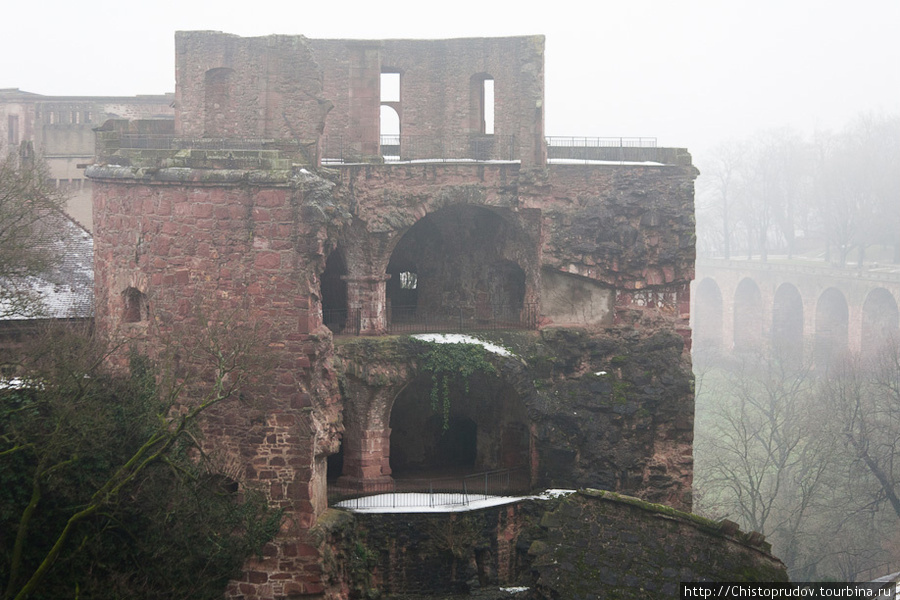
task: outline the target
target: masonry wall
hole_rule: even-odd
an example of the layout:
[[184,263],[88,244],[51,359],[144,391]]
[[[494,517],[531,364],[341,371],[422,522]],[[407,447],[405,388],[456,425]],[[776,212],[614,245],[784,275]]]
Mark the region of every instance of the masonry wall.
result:
[[324,126],[324,120],[332,105],[322,94],[322,75],[305,38],[301,36],[273,36],[249,38],[209,31],[176,32],[176,133],[186,137],[271,139],[308,141],[317,139]]
[[701,581],[756,582],[787,582],[785,566],[770,554],[770,546],[757,534],[744,534],[733,523],[712,521],[628,497],[589,489],[556,497],[524,500],[498,507],[448,514],[367,514],[331,510],[316,528],[316,536],[326,541],[335,560],[326,563],[325,578],[328,589],[363,598],[373,589],[396,594],[478,593],[479,588],[500,586],[526,588],[512,597],[534,600],[596,598],[680,598],[680,584]]
[[[205,443],[215,459],[250,485],[261,486],[273,504],[286,512],[281,534],[265,549],[263,559],[252,562],[230,593],[246,598],[266,598],[316,590],[319,567],[317,549],[302,547],[305,532],[325,508],[325,456],[335,451],[340,421],[336,377],[331,364],[331,333],[322,326],[316,291],[328,219],[316,209],[317,194],[303,182],[286,180],[261,186],[248,182],[249,172],[191,171],[191,181],[166,181],[166,176],[153,178],[123,167],[93,167],[95,187],[95,317],[99,333],[114,340],[126,338],[154,354],[170,339],[185,343],[184,335],[195,335],[205,321],[233,323],[240,334],[256,336],[259,373],[240,398],[217,407],[204,417]],[[139,320],[128,314],[127,299],[134,289],[145,297]],[[225,346],[236,340],[222,339]]]
[[511,158],[520,158],[525,165],[543,164],[543,64],[544,36],[435,40],[389,40],[368,42],[345,40],[312,40],[311,44],[322,62],[327,96],[336,104],[326,126],[326,135],[350,137],[378,135],[380,99],[380,76],[383,71],[400,73],[400,102],[390,104],[398,111],[402,136],[450,144],[453,140],[482,134],[478,110],[481,81],[487,76],[494,80],[494,105],[487,108],[496,114],[493,136],[498,144],[508,144],[514,149]]

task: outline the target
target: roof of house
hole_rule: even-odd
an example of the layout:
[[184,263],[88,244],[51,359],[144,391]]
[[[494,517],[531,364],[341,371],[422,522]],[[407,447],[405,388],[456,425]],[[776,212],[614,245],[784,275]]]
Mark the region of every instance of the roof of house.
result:
[[59,229],[61,235],[46,243],[58,258],[46,272],[39,275],[26,277],[14,282],[6,282],[5,287],[21,290],[35,301],[33,309],[25,311],[16,309],[0,298],[0,321],[14,321],[42,319],[90,318],[93,312],[93,239],[90,233],[68,216],[60,212],[55,212],[45,217],[45,225]]

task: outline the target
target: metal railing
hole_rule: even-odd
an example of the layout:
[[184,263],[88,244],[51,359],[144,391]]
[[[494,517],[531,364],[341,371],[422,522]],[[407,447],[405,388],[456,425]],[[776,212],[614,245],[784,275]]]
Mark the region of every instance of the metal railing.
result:
[[526,468],[487,471],[453,477],[429,478],[401,478],[380,482],[360,482],[340,484],[329,482],[328,495],[328,505],[349,509],[370,508],[396,508],[468,506],[472,502],[492,497],[505,497],[530,493],[530,476]]
[[548,148],[657,148],[657,138],[653,137],[595,137],[573,136],[547,136],[546,141]]
[[368,162],[374,159],[382,159],[386,162],[413,161],[455,162],[462,161],[512,161],[518,159],[515,136],[491,135],[479,135],[475,134],[446,136],[408,135],[381,135],[378,147],[344,135],[323,136],[320,142],[320,153],[323,164],[337,164],[357,162]]
[[[536,329],[538,320],[538,307],[535,303],[522,306],[490,305],[467,307],[459,307],[439,312],[427,311],[415,306],[394,306],[388,310],[387,334],[417,333],[437,333],[521,329]],[[336,335],[359,335],[363,326],[360,309],[323,309],[323,323]]]

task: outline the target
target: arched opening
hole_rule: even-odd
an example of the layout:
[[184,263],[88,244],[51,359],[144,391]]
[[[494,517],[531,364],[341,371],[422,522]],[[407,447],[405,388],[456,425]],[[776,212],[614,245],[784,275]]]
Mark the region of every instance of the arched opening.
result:
[[411,320],[430,323],[509,320],[519,323],[527,292],[527,275],[522,266],[509,258],[522,255],[524,249],[515,229],[501,216],[489,209],[468,205],[457,205],[427,215],[406,232],[397,244],[391,256],[387,270],[390,277],[386,285],[386,296],[391,309],[391,317],[395,326]]
[[694,348],[700,351],[721,348],[722,344],[723,304],[721,292],[715,280],[709,278],[705,278],[697,284],[694,296],[693,335]]
[[401,74],[395,70],[382,70],[380,81],[380,136],[381,156],[386,159],[399,160],[400,156],[401,113]]
[[206,137],[227,137],[234,121],[234,112],[232,90],[234,69],[226,68],[217,68],[206,71],[204,78],[204,85],[205,95],[204,99],[205,119],[204,124]]
[[380,108],[380,140],[382,156],[386,159],[400,160],[400,117],[396,109],[388,105],[382,105]]
[[848,305],[843,294],[835,288],[829,288],[822,293],[817,302],[816,306],[814,359],[817,367],[827,368],[834,364],[848,349],[849,312]]
[[147,320],[149,311],[146,296],[139,289],[132,287],[128,287],[122,294],[123,298],[122,321],[126,323],[136,323]]
[[450,381],[449,389],[450,411],[445,429],[441,406],[436,411],[431,404],[431,388],[433,384],[430,374],[420,374],[395,398],[390,415],[390,466],[394,479],[419,478],[437,478],[501,469],[527,470],[530,464],[530,436],[526,412],[517,392],[501,378],[491,374],[476,374],[471,376],[467,392],[463,380]]
[[762,302],[761,292],[757,284],[751,279],[747,278],[742,280],[736,289],[734,303],[734,351],[739,352],[751,352],[761,350],[761,344],[763,337]]
[[798,365],[802,363],[803,355],[803,308],[801,294],[794,285],[785,282],[777,290],[773,302],[772,346],[775,356],[783,360]]
[[348,325],[348,320],[351,316],[348,312],[348,305],[347,284],[345,278],[347,271],[344,259],[340,251],[336,249],[330,253],[326,260],[326,264],[320,280],[323,324],[335,334],[341,333]]
[[878,288],[871,291],[867,296],[862,308],[862,318],[860,336],[860,351],[863,356],[870,357],[877,355],[883,346],[893,340],[897,340],[900,326],[900,313],[897,302],[889,291],[883,288]]

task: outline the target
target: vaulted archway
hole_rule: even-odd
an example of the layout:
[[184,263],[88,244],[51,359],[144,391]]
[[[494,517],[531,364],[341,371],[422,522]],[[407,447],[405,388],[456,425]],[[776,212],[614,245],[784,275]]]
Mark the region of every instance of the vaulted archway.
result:
[[472,320],[519,321],[525,306],[533,295],[535,275],[528,269],[526,258],[535,252],[516,226],[497,211],[484,207],[462,204],[448,207],[425,216],[407,231],[394,247],[387,269],[386,297],[393,323],[429,320],[433,323],[454,323]]

